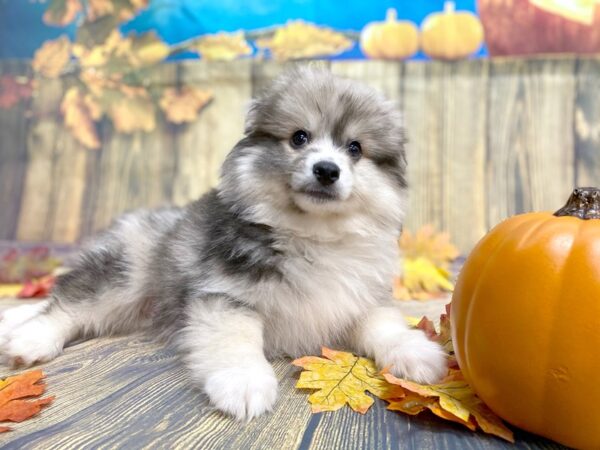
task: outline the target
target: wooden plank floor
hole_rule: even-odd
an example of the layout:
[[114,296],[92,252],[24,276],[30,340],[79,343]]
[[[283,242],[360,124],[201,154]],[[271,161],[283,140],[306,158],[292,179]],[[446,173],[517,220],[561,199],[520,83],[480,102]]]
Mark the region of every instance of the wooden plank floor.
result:
[[[517,433],[517,445],[513,446],[496,438],[472,432],[428,415],[412,417],[385,410],[385,402],[377,400],[373,408],[363,416],[346,409],[331,413],[311,414],[307,399],[307,393],[293,388],[300,371],[287,360],[278,360],[274,364],[280,383],[279,399],[274,411],[247,424],[237,423],[211,408],[204,396],[191,386],[173,348],[152,343],[144,334],[134,336],[96,339],[71,346],[57,359],[42,366],[48,377],[48,394],[57,396],[55,402],[37,417],[14,426],[14,431],[0,435],[0,449],[20,449],[61,450],[86,448],[165,449],[183,448],[218,449],[444,449],[557,449],[563,447],[529,434]],[[431,318],[440,312],[447,299],[425,303],[407,302],[406,312],[411,315],[428,314]],[[0,366],[0,375],[4,377],[16,373]],[[0,300],[0,310],[15,302]]]

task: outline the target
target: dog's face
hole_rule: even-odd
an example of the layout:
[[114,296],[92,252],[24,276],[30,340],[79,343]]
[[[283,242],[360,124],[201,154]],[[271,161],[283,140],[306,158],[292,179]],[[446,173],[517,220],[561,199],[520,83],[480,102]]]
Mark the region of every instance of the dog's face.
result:
[[406,186],[405,175],[404,135],[400,116],[393,106],[373,90],[361,84],[337,77],[325,71],[305,68],[295,70],[282,76],[265,95],[252,104],[246,123],[246,136],[230,154],[224,166],[222,187],[229,192],[235,192],[236,201],[243,200],[247,207],[256,211],[273,207],[283,214],[287,211],[313,216],[352,215],[359,210],[374,209],[379,205],[385,209],[401,209],[402,192]]

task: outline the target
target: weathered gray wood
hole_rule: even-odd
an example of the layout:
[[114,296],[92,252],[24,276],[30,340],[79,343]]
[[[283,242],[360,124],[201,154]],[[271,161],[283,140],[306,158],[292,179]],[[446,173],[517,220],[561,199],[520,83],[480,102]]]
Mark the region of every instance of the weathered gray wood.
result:
[[[29,109],[31,105],[31,99],[21,101],[9,109],[0,108],[0,212],[0,238],[9,239],[14,239],[16,235],[19,211],[20,210],[24,176],[27,164],[27,149],[26,145],[29,120]],[[5,75],[27,77],[31,77],[31,71],[28,63],[16,61],[8,61],[0,65],[0,77]]]
[[575,184],[579,186],[600,186],[600,59],[585,59],[578,62],[577,79],[577,92],[574,129],[575,133],[575,153],[576,157],[575,168]]
[[61,79],[51,80],[38,79],[40,87],[33,103],[33,118],[26,143],[29,161],[24,182],[24,188],[19,215],[17,238],[21,240],[45,240],[57,242],[73,242],[79,237],[80,215],[85,184],[85,166],[89,151],[76,141],[57,117],[64,87]]
[[[426,414],[411,417],[385,409],[385,402],[378,400],[364,416],[345,407],[338,411],[312,415],[307,399],[310,391],[295,389],[299,369],[291,365],[288,359],[276,359],[274,366],[279,382],[279,398],[272,413],[258,418],[247,424],[235,422],[213,409],[199,390],[194,388],[173,348],[152,342],[146,335],[124,337],[95,339],[69,347],[62,356],[40,367],[47,373],[48,395],[56,395],[55,402],[34,418],[13,426],[14,431],[0,435],[0,448],[5,449],[73,450],[85,448],[164,449],[186,448],[247,450],[274,449],[322,450],[327,449],[419,450],[450,449],[562,449],[559,445],[525,433],[518,433],[516,446],[511,445],[491,436],[472,432],[457,424],[449,423]],[[438,315],[443,309],[444,301],[426,303],[406,302],[406,312],[418,317],[435,303]],[[0,365],[0,378],[16,373]]]
[[[529,210],[554,209],[565,199],[574,184],[598,184],[600,177],[600,86],[596,75],[600,69],[600,59],[541,58],[464,61],[453,63],[431,62],[332,61],[311,63],[331,68],[333,72],[367,82],[398,102],[404,110],[408,136],[410,199],[406,227],[414,229],[428,222],[448,231],[464,253],[492,226],[509,215]],[[257,95],[278,73],[295,64],[243,60],[224,63],[193,61],[162,66],[149,82],[171,85],[188,83],[213,91],[214,99],[193,123],[176,127],[159,121],[154,133],[131,135],[115,134],[108,120],[100,126],[104,145],[101,151],[84,150],[63,127],[57,110],[64,90],[61,81],[44,81],[32,105],[33,118],[27,128],[27,164],[24,180],[19,188],[19,164],[12,152],[18,152],[18,132],[25,133],[25,126],[0,121],[0,131],[5,138],[2,144],[15,140],[0,156],[11,161],[2,165],[3,198],[12,199],[0,222],[0,237],[39,240],[73,241],[106,225],[112,218],[127,209],[155,206],[169,202],[183,205],[217,184],[221,161],[243,134],[243,115],[251,97]]]
[[182,128],[177,137],[177,151],[178,163],[174,174],[172,200],[177,204],[184,204],[196,198],[217,184],[220,173],[220,167],[226,155],[243,135],[243,124],[245,111],[251,99],[251,60],[242,60],[234,64],[202,61],[182,63],[180,69],[180,83],[193,85],[212,91],[214,97],[212,101],[202,112],[198,120]]
[[517,213],[538,210],[554,210],[561,206],[571,191],[574,184],[573,122],[575,95],[575,60],[570,58],[541,60],[499,60],[491,62],[490,77],[487,160],[487,207],[488,225],[492,226],[509,216]]
[[[90,178],[86,188],[83,218],[83,236],[105,227],[117,216],[123,212],[139,208],[150,208],[170,204],[172,195],[172,183],[176,161],[176,150],[171,126],[167,124],[157,109],[155,129],[149,132],[138,131],[130,134],[117,133],[111,124],[105,121],[100,128],[103,145],[100,151],[88,151],[90,160],[84,170]],[[150,74],[147,79],[140,81],[151,85],[173,85],[175,79],[176,65],[162,65]]]
[[410,186],[410,203],[407,227],[414,230],[428,223],[434,224],[437,229],[448,231],[459,248],[465,252],[486,232],[485,209],[485,161],[487,118],[488,61],[478,60],[459,64],[437,63],[406,66],[403,89],[403,100],[408,138],[408,170]]

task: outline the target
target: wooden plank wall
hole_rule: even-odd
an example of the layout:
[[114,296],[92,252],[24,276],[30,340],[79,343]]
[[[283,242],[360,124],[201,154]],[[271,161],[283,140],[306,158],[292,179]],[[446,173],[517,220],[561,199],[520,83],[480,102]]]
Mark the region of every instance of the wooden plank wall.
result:
[[[600,185],[600,59],[546,58],[529,60],[521,59],[476,60],[455,63],[356,61],[316,62],[338,74],[361,80],[381,90],[403,108],[410,142],[408,148],[410,192],[410,207],[406,227],[413,229],[428,222],[447,232],[465,253],[489,228],[510,215],[529,210],[557,209],[565,200],[574,185]],[[74,242],[105,226],[119,213],[133,208],[185,203],[197,197],[217,183],[221,161],[243,132],[243,113],[252,98],[290,64],[244,60],[227,63],[192,61],[160,66],[150,81],[157,83],[186,83],[213,90],[214,99],[195,123],[178,127],[160,121],[153,133],[116,134],[108,121],[99,125],[104,147],[99,151],[85,150],[61,126],[57,110],[64,87],[60,80],[40,81],[40,93],[30,102],[0,113],[0,239],[10,240]],[[26,63],[1,62],[0,73],[30,73]]]

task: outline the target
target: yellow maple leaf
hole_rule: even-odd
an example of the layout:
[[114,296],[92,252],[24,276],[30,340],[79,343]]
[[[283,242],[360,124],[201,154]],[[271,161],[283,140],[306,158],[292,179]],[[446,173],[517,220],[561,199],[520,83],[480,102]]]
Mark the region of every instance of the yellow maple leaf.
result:
[[405,258],[403,261],[403,276],[395,279],[393,283],[393,293],[394,297],[400,300],[409,300],[414,299],[421,300],[425,300],[439,297],[448,292],[453,291],[454,285],[451,280],[452,276],[451,272],[444,268],[437,266],[430,260],[423,257],[415,259]]
[[163,60],[168,56],[170,51],[169,46],[162,41],[156,34],[156,33],[152,31],[137,35],[128,36],[125,42],[129,42],[129,53],[128,57],[132,66],[137,67],[153,65]]
[[346,352],[336,351],[323,347],[322,353],[325,358],[308,356],[294,360],[292,364],[304,368],[296,385],[297,388],[313,389],[318,390],[309,396],[309,401],[312,406],[312,412],[333,411],[341,408],[347,403],[354,411],[364,414],[374,402],[373,398],[365,394],[367,391],[383,399],[398,398],[403,396],[403,390],[388,383],[379,373],[374,363],[370,360]]
[[459,251],[450,241],[450,237],[448,233],[436,233],[432,225],[425,225],[413,234],[408,230],[404,230],[399,240],[399,245],[404,257],[408,259],[426,258],[433,262],[437,267],[447,268],[448,264],[459,256]]
[[243,31],[231,33],[221,32],[217,34],[202,36],[192,48],[198,52],[204,59],[211,60],[232,60],[242,56],[251,55],[252,49],[244,37]]
[[78,13],[82,10],[82,6],[80,0],[51,0],[43,16],[43,20],[45,24],[64,27],[73,21],[76,17]]
[[95,125],[93,120],[93,116],[98,114],[94,107],[90,107],[91,99],[86,100],[84,95],[78,87],[71,87],[66,92],[61,104],[61,111],[63,115],[65,125],[71,132],[75,138],[85,146],[92,149],[98,149],[100,144]]
[[123,96],[110,105],[109,114],[112,119],[115,129],[120,132],[127,133],[131,133],[137,131],[144,131],[148,132],[154,130],[156,125],[155,108],[152,102],[147,95],[137,95],[132,97]]
[[159,103],[160,107],[164,112],[167,119],[171,122],[177,124],[194,121],[197,117],[199,112],[212,98],[212,92],[206,90],[202,90],[192,86],[184,86],[180,89],[170,88],[165,89]]
[[470,421],[465,421],[442,408],[436,399],[430,397],[426,397],[409,392],[403,398],[390,400],[387,409],[394,411],[402,412],[411,415],[416,415],[428,409],[436,415],[446,420],[447,420],[459,423],[469,428],[470,430],[475,431],[476,425]]
[[93,21],[103,16],[114,13],[115,6],[112,0],[88,0],[88,8],[87,17],[92,21]]
[[32,68],[43,75],[50,78],[55,78],[59,76],[69,61],[71,52],[71,44],[68,38],[64,35],[54,40],[45,41],[43,45],[35,52],[32,63]]
[[341,33],[329,28],[321,27],[299,20],[294,21],[289,21],[285,26],[279,27],[271,38],[263,38],[256,41],[258,47],[270,50],[274,58],[280,60],[294,59],[334,55],[342,52],[352,47],[353,42]]
[[[394,385],[399,386],[412,393],[411,399],[416,400],[419,396],[428,399],[434,398],[441,409],[429,407],[435,404],[426,400],[422,401],[423,405],[439,416],[451,420],[461,423],[472,429],[473,421],[484,431],[514,443],[513,434],[491,410],[476,396],[459,371],[455,370],[450,372],[449,376],[439,384],[429,385],[424,385],[398,378],[389,373],[382,374],[388,382]],[[391,401],[392,409],[403,410],[407,407],[400,402]],[[414,412],[419,407],[413,404],[410,409]]]

